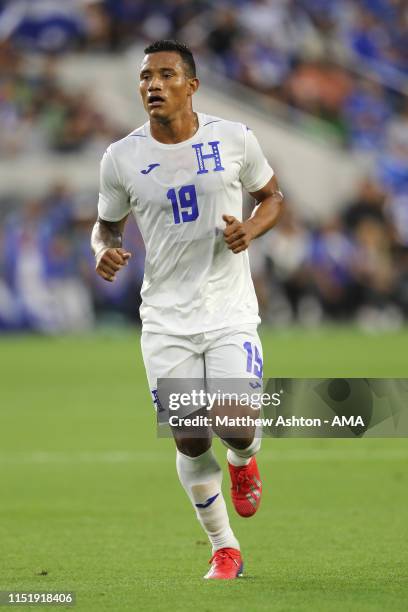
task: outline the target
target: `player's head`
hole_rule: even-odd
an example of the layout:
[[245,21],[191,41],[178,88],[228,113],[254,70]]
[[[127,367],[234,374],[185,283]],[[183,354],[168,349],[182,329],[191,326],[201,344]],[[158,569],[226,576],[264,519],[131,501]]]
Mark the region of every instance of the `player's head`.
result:
[[199,82],[196,76],[196,70],[194,58],[190,50],[186,45],[174,40],[159,40],[145,48],[145,56],[142,63],[140,73],[140,91],[144,106],[150,117],[164,121],[169,120],[176,114],[185,109],[191,108],[191,99],[198,87]]

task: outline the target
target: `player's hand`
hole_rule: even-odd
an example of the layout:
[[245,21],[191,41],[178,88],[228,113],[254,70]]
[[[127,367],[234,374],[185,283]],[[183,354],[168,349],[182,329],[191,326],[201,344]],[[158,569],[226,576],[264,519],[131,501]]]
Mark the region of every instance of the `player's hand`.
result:
[[122,248],[107,248],[100,251],[96,256],[96,272],[104,279],[110,282],[114,282],[116,274],[120,269],[128,264],[128,261],[131,257],[131,253]]
[[247,249],[253,237],[247,222],[241,222],[233,216],[227,215],[223,215],[223,219],[227,225],[224,231],[224,239],[227,245],[228,249],[232,250],[233,253],[238,253]]

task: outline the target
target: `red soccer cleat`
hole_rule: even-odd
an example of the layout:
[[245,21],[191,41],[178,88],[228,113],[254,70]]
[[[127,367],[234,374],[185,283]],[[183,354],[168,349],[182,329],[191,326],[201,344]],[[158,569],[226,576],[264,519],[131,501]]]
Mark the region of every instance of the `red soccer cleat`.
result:
[[260,505],[262,490],[262,484],[257,464],[255,457],[252,457],[248,465],[240,467],[236,467],[228,463],[232,486],[231,487],[231,495],[234,506],[238,514],[243,517],[250,517],[256,512]]
[[243,563],[240,551],[238,549],[230,548],[221,548],[215,552],[209,562],[211,564],[211,568],[204,577],[206,579],[231,580],[242,576],[243,570]]

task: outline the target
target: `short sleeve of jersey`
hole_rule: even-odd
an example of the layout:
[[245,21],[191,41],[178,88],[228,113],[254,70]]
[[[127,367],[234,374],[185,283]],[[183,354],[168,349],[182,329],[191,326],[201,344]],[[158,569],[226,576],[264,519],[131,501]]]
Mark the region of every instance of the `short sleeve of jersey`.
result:
[[124,218],[130,211],[130,204],[128,195],[120,182],[112,155],[111,146],[106,151],[102,159],[100,169],[100,186],[98,206],[98,214],[103,220],[115,222]]
[[254,192],[264,187],[274,174],[273,170],[267,161],[255,136],[250,129],[244,126],[245,141],[244,160],[240,173],[240,181],[247,192]]

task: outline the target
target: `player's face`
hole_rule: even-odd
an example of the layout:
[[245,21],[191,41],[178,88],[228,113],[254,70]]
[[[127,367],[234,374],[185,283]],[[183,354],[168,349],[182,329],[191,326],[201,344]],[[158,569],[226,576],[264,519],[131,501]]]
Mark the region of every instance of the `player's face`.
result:
[[164,121],[169,120],[184,109],[189,108],[191,97],[198,85],[198,79],[190,78],[186,75],[186,67],[180,55],[175,52],[159,52],[145,56],[141,67],[140,78],[140,92],[145,109],[151,118]]

